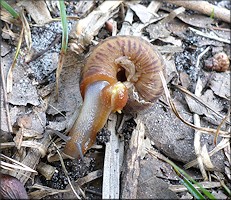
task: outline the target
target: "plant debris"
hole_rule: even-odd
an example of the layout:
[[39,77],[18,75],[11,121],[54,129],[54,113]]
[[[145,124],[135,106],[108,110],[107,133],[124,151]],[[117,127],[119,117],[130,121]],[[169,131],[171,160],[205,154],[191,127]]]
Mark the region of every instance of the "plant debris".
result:
[[[59,3],[55,1],[7,1],[2,3],[8,3],[18,17],[14,18],[3,6],[1,13],[2,28],[1,57],[1,163],[1,173],[17,178],[24,187],[30,199],[57,199],[84,198],[91,199],[114,198],[172,198],[194,198],[181,183],[178,175],[170,165],[150,155],[148,151],[158,151],[160,155],[166,156],[183,168],[198,182],[218,199],[228,199],[228,193],[231,187],[230,182],[230,85],[230,1],[199,1],[195,2],[185,1],[91,1],[65,1],[68,37],[68,46],[64,59],[62,70],[59,70],[59,97],[57,101],[55,90],[57,68],[60,60],[61,40],[63,33]],[[160,52],[167,66],[165,76],[161,78],[166,92],[148,109],[135,115],[127,111],[120,114],[111,114],[105,126],[98,134],[96,144],[84,155],[84,159],[60,159],[65,141],[57,136],[63,134],[67,135],[77,118],[83,102],[79,87],[82,68],[93,47],[111,35],[133,35],[141,37],[155,46]]]

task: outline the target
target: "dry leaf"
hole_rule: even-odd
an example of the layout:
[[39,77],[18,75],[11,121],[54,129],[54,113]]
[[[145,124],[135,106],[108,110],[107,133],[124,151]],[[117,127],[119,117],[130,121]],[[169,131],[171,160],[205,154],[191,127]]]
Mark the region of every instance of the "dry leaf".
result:
[[[194,99],[191,98],[187,96],[185,98],[191,112],[195,113],[202,116],[205,115],[211,123],[216,124],[214,125],[219,125],[221,119],[210,110],[208,109],[204,106],[199,103]],[[217,98],[214,94],[212,90],[209,89],[205,91],[205,93],[199,98],[202,100],[214,110],[218,113],[223,110],[224,106],[221,100]]]
[[223,98],[230,100],[230,73],[214,73],[212,77],[212,80],[210,80],[210,87],[214,92],[217,95]]
[[36,106],[40,104],[39,99],[36,88],[33,84],[32,86],[31,80],[26,76],[25,76],[23,68],[21,65],[18,65],[13,72],[13,78],[14,76],[12,91],[9,95],[9,102],[14,105],[22,105],[26,106],[28,103]]
[[18,6],[24,6],[28,13],[32,18],[38,25],[43,25],[48,22],[52,20],[52,18],[48,9],[45,2],[43,1],[31,1],[23,0],[25,1],[20,1],[18,2]]
[[142,23],[148,23],[151,19],[154,16],[148,11],[147,7],[144,6],[140,4],[134,4],[129,6],[135,13],[139,18]]
[[203,28],[207,27],[213,23],[214,19],[213,19],[209,17],[204,15],[196,14],[189,15],[189,14],[182,13],[177,16],[177,17],[184,22],[190,25],[197,27]]

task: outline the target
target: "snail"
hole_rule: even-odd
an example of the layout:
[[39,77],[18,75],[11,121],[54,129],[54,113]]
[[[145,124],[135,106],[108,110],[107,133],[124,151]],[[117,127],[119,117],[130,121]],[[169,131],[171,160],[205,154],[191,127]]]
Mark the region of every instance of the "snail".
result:
[[80,85],[80,89],[83,100],[83,105],[81,109],[80,114],[66,139],[66,144],[64,148],[64,153],[70,158],[83,158],[83,156],[86,152],[95,142],[97,133],[105,124],[110,113],[115,112],[121,113],[122,109],[128,112],[137,112],[150,106],[153,102],[159,98],[163,91],[162,83],[158,73],[161,71],[165,72],[165,65],[163,59],[158,51],[154,47],[154,46],[142,38],[134,36],[112,36],[99,43],[93,50],[90,55],[86,60],[85,65],[81,74]]

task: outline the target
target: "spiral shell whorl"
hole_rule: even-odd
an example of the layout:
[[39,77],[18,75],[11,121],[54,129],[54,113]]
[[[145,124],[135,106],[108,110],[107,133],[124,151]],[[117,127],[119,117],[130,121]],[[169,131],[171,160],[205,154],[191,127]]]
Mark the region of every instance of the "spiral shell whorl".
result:
[[85,63],[85,66],[82,72],[81,87],[81,93],[84,94],[85,88],[93,81],[105,80],[112,84],[118,81],[118,72],[122,70],[123,66],[120,66],[115,60],[121,57],[127,57],[134,64],[136,73],[138,75],[137,81],[131,83],[132,86],[129,89],[129,99],[125,109],[128,108],[134,111],[142,110],[144,107],[148,106],[157,99],[162,94],[163,90],[162,82],[158,73],[159,71],[165,72],[165,65],[163,59],[157,50],[150,43],[139,37],[133,36],[114,36],[108,38],[101,42],[95,47]]

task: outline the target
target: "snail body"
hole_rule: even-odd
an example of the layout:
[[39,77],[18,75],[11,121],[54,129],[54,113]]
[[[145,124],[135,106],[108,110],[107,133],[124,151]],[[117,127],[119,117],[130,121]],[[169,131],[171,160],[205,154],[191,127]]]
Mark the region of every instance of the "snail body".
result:
[[128,111],[137,112],[151,105],[163,92],[163,88],[159,73],[165,71],[165,65],[163,59],[160,54],[150,43],[139,37],[133,36],[114,36],[106,39],[98,44],[87,59],[81,74],[80,87],[81,94],[83,98],[83,105],[78,118],[69,133],[69,139],[66,144],[64,150],[65,154],[72,158],[76,158],[83,157],[84,153],[92,146],[95,141],[97,133],[105,124],[111,112],[120,112],[123,108]]

